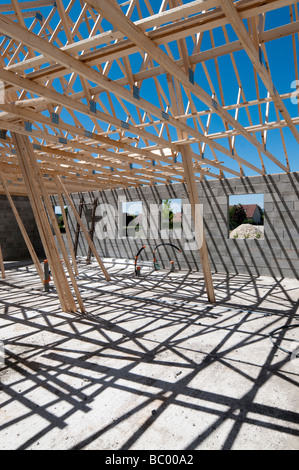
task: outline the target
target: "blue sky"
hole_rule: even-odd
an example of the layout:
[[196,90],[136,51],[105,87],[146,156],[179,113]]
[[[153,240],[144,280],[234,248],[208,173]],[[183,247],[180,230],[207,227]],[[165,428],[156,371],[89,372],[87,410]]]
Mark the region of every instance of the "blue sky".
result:
[[[294,36],[294,49],[291,35],[265,44],[270,65],[270,70],[275,86],[279,93],[289,93],[293,91],[291,86],[296,77],[293,54],[299,52],[298,34]],[[238,86],[231,60],[227,55],[218,59],[224,96],[225,105],[236,103],[238,91]],[[247,101],[256,99],[256,92],[252,65],[244,51],[240,51],[233,54],[237,63],[243,88]],[[238,154],[260,168],[260,160],[257,150],[243,137],[239,135],[236,139],[236,150]],[[289,129],[284,128],[283,133],[292,171],[299,171],[298,144]],[[265,30],[289,23],[290,19],[289,6],[267,13]],[[275,157],[285,163],[284,150],[279,129],[268,132],[267,148]],[[158,96],[153,78],[143,82],[140,91],[140,96],[160,107]],[[216,65],[214,60],[210,60],[205,63],[209,78],[215,88],[217,98],[221,102],[220,90],[218,85]],[[195,81],[206,91],[211,94],[210,82],[205,75],[202,65],[198,64],[195,71]],[[224,131],[223,124],[218,116],[214,114],[211,121],[209,133]],[[216,151],[217,158],[229,167],[238,171],[239,167],[238,163],[221,153]],[[222,29],[218,27],[212,31],[216,47],[222,45],[225,41]],[[129,58],[134,74],[140,70],[141,60],[140,54],[134,54]],[[117,118],[125,120],[127,116],[116,99],[112,96],[112,100]],[[292,117],[298,117],[298,108],[289,98],[283,101]],[[267,173],[282,173],[281,169],[264,156]],[[85,116],[75,113],[85,129],[93,132],[93,123]],[[209,50],[211,46],[210,32],[206,31],[203,36],[201,51]],[[109,78],[113,79],[122,78],[122,72],[115,62],[109,73]],[[238,121],[244,126],[250,125],[245,109],[240,109]],[[80,4],[78,0],[70,13],[71,20],[76,21],[81,10]],[[259,124],[258,107],[250,107],[251,116],[253,124]],[[170,101],[169,92],[166,83],[166,74],[159,79],[165,92],[166,100]],[[138,125],[139,119],[137,113],[132,104],[124,103]],[[169,48],[175,59],[180,56],[175,42],[169,44]],[[111,107],[106,93],[101,93],[100,99],[111,113]],[[260,98],[267,97],[267,91],[261,81],[258,80]],[[227,31],[230,41],[237,41],[237,36],[231,27],[227,25]],[[60,118],[73,125],[73,120],[67,111],[63,111]],[[277,119],[273,104],[271,104],[269,110],[269,122]],[[150,0],[156,14],[159,10],[162,0]],[[205,110],[206,106],[195,97],[196,111]],[[229,148],[228,139],[220,139],[216,141],[225,148]],[[147,17],[148,13],[144,0],[140,0],[141,10]],[[215,159],[210,148],[206,147],[205,156],[210,159]],[[194,46],[191,39],[187,37],[187,46],[190,54]],[[51,7],[43,7],[38,10],[46,17]],[[174,128],[170,128],[171,140],[177,140],[177,134]],[[80,30],[83,37],[87,37],[88,33],[86,26],[82,25]],[[78,79],[74,87],[74,92],[82,90],[81,84]],[[57,90],[62,92],[62,88],[57,78],[54,83]],[[245,174],[249,176],[256,173],[244,166]],[[260,109],[264,119],[267,106],[262,105]],[[131,19],[138,20],[138,13],[136,8]],[[56,12],[51,23],[53,28],[58,17]],[[255,133],[256,138],[261,142],[261,133]],[[61,41],[65,41],[64,33],[59,33]],[[101,123],[103,130],[107,130],[107,124]],[[32,19],[26,19],[27,26],[31,24]],[[110,29],[111,25],[106,21],[105,28]],[[8,3],[8,0],[0,0],[0,4]],[[63,0],[65,6],[69,5],[69,0]],[[193,127],[193,122],[189,119],[188,124]],[[145,145],[141,138],[139,146]],[[185,107],[188,99],[184,97]],[[150,128],[146,129],[150,132],[155,132]],[[167,138],[166,131],[162,137]],[[235,111],[229,111],[233,116]],[[193,147],[198,152],[198,146]],[[203,118],[204,125],[207,118]]]
[[[127,201],[122,203],[122,209],[123,213],[128,213],[132,215],[137,215],[141,213],[142,213],[143,209],[142,201],[136,201],[130,202],[132,201]],[[170,203],[171,201],[171,205],[170,207],[171,209],[174,213],[181,212],[182,208],[182,203],[181,199],[169,199]],[[163,204],[164,199],[161,203]]]
[[[60,206],[55,206],[54,208],[56,216],[57,215],[62,215],[62,211]],[[67,209],[67,206],[64,206],[65,209]]]
[[258,204],[263,210],[264,206],[264,195],[262,194],[250,194],[246,195],[233,195],[229,196],[229,205],[248,204]]

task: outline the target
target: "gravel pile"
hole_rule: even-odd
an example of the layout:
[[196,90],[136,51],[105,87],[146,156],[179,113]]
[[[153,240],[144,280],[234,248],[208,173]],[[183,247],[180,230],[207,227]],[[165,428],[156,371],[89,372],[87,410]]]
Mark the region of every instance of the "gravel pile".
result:
[[246,238],[253,239],[258,238],[263,239],[264,237],[264,226],[259,225],[259,226],[254,225],[250,224],[242,224],[235,229],[230,232],[230,238],[235,238],[242,239]]

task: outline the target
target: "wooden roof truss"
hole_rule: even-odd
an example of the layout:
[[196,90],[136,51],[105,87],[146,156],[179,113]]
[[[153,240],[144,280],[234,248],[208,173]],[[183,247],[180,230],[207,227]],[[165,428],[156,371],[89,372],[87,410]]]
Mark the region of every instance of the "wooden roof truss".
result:
[[[87,0],[47,0],[25,1],[12,0],[10,4],[0,5],[1,80],[5,87],[5,100],[0,103],[0,169],[12,194],[27,194],[11,137],[12,132],[28,136],[49,193],[55,191],[54,176],[62,176],[69,191],[98,189],[184,182],[185,178],[180,146],[190,144],[196,180],[264,173],[290,170],[287,140],[290,134],[295,143],[299,143],[298,124],[298,106],[290,113],[288,104],[294,91],[290,88],[279,94],[280,84],[273,81],[266,45],[290,37],[294,63],[290,67],[290,83],[298,78],[298,4],[289,0],[238,0],[196,0],[188,3],[180,0],[133,0],[127,1]],[[266,30],[267,18],[278,9],[287,10],[289,22]],[[278,154],[270,150],[272,133],[278,133],[282,147]],[[239,58],[244,51],[252,66],[245,78]],[[235,96],[235,101],[228,101],[228,80],[232,83],[229,98]],[[256,96],[246,97],[253,89]],[[252,81],[250,89],[246,81]]]

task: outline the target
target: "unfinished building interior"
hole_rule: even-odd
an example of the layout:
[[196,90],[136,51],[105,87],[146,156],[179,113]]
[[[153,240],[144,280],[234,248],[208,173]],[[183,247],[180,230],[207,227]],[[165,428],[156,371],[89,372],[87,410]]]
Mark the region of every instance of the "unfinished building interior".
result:
[[110,451],[299,450],[299,275],[299,166],[298,162],[299,124],[299,4],[291,0],[13,0],[0,4],[0,422],[0,450],[106,450]]

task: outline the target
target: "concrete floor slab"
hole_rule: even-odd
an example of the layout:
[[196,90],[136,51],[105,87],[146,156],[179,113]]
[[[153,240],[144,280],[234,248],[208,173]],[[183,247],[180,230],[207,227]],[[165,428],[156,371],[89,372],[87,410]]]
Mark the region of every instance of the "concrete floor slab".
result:
[[51,449],[146,450],[299,449],[299,360],[289,354],[299,346],[299,282],[291,279],[253,278],[243,275],[213,274],[217,301],[214,306],[207,302],[202,274],[193,272],[169,272],[144,269],[141,278],[134,277],[133,264],[111,259],[105,261],[112,278],[110,284],[105,281],[97,265],[80,263],[78,282],[87,310],[87,315],[62,313],[54,289],[46,295],[31,264],[13,264],[7,271],[7,278],[0,281],[0,339],[4,342],[5,362],[0,367],[1,388],[0,393],[0,449]]

